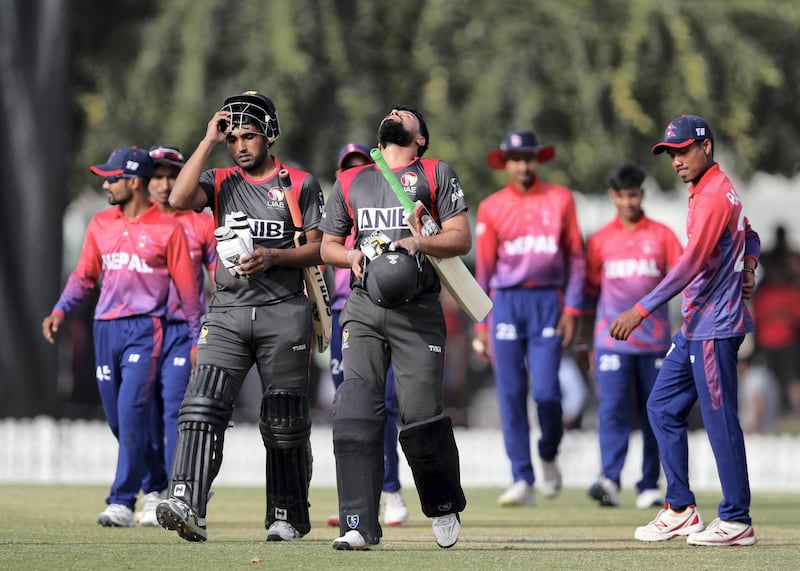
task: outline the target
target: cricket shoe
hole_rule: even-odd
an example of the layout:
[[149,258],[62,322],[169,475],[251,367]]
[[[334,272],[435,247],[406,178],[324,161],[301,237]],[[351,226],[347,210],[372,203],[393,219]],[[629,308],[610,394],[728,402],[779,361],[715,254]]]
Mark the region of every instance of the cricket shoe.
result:
[[383,492],[382,496],[381,509],[383,516],[383,521],[386,526],[397,526],[402,524],[408,520],[409,512],[401,492],[399,490],[396,492]]
[[612,507],[619,505],[619,488],[616,483],[605,477],[601,476],[588,490],[588,494],[592,499],[597,501],[601,506]]
[[635,503],[635,507],[639,509],[647,509],[663,505],[664,501],[663,495],[661,493],[659,489],[645,489],[638,494]]
[[690,534],[687,538],[687,543],[691,545],[704,546],[748,546],[753,545],[758,542],[752,525],[743,522],[729,521],[723,521],[716,517],[703,531]]
[[432,524],[433,533],[438,546],[442,548],[449,548],[455,545],[458,540],[461,528],[459,513],[452,513],[442,516],[434,517]]
[[542,460],[542,479],[540,483],[540,488],[544,496],[550,498],[554,498],[558,496],[561,490],[562,484],[562,476],[560,470],[556,461],[546,461]]
[[99,525],[106,527],[134,527],[133,510],[124,505],[118,504],[110,504],[104,511],[99,514],[97,521]]
[[185,540],[192,542],[201,542],[206,541],[207,537],[206,522],[205,518],[198,518],[189,505],[179,499],[173,498],[168,498],[159,502],[156,508],[156,513],[158,522],[164,529],[177,531],[178,535]]
[[383,548],[380,542],[374,544],[368,543],[360,532],[356,530],[349,530],[342,536],[334,540],[332,545],[335,550],[360,551],[379,550]]
[[136,514],[139,525],[149,527],[155,527],[159,526],[156,514],[156,508],[158,504],[163,499],[161,493],[156,491],[143,495],[142,500],[143,506],[141,511]]
[[634,534],[636,540],[651,542],[668,540],[676,536],[686,536],[693,533],[702,531],[705,527],[701,515],[694,505],[689,506],[681,512],[673,511],[668,503],[658,512],[657,517],[645,526],[637,527]]
[[518,480],[513,484],[502,494],[498,497],[497,502],[501,506],[507,507],[512,506],[531,506],[535,505],[535,499],[532,485],[523,480]]
[[278,519],[271,524],[267,532],[266,541],[296,541],[302,538],[302,534],[293,527],[290,523]]

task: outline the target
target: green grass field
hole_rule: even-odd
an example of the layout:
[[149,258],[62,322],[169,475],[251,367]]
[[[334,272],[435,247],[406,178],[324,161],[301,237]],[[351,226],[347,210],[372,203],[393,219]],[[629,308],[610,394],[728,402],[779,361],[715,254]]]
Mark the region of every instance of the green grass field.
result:
[[[632,494],[623,494],[623,507],[603,509],[587,499],[584,490],[568,489],[556,500],[541,499],[536,507],[500,508],[494,503],[500,489],[467,489],[468,507],[462,515],[463,530],[457,546],[446,551],[435,546],[429,520],[421,514],[415,490],[404,490],[412,512],[407,525],[384,529],[382,552],[338,552],[330,547],[337,530],[324,524],[328,514],[336,512],[336,497],[334,489],[311,488],[312,530],[301,542],[266,544],[263,525],[264,495],[260,488],[217,488],[209,506],[208,543],[191,544],[160,528],[102,528],[95,523],[97,515],[103,508],[107,488],[92,486],[0,486],[0,569],[178,569],[191,571],[228,569],[371,569],[448,571],[524,569],[687,569],[693,571],[731,569],[800,569],[800,494],[754,494],[752,512],[759,541],[755,547],[733,548],[690,547],[681,538],[654,544],[641,543],[632,538],[634,528],[651,520],[657,510],[641,511],[632,507]],[[719,494],[698,494],[699,509],[707,522],[715,517]]]

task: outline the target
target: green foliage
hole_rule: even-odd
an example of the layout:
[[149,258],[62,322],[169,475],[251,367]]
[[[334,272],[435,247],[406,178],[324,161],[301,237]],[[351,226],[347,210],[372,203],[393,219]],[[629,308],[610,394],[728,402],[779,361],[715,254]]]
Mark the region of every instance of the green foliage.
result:
[[[648,151],[670,119],[685,112],[704,115],[715,129],[719,148],[735,160],[736,176],[747,179],[758,170],[790,176],[799,168],[800,69],[795,60],[799,45],[800,4],[787,0],[669,0],[563,0],[555,3],[532,0],[409,0],[402,2],[367,0],[278,0],[268,3],[215,0],[153,0],[149,11],[133,10],[133,2],[123,2],[114,17],[104,3],[94,0],[81,3],[80,25],[73,25],[75,53],[76,150],[71,189],[93,182],[85,166],[102,160],[115,145],[174,142],[190,153],[205,131],[206,123],[227,95],[254,88],[275,99],[284,132],[274,151],[282,160],[297,161],[324,181],[332,181],[336,149],[351,139],[373,144],[378,121],[394,103],[410,104],[423,111],[431,131],[431,154],[454,165],[472,205],[504,183],[504,176],[487,168],[483,159],[509,129],[533,128],[543,143],[557,145],[557,159],[541,168],[545,178],[585,192],[602,192],[608,171],[621,162],[636,161],[653,174],[661,187],[674,188],[677,182],[668,161],[654,159]],[[224,150],[215,155],[216,164],[229,162]]]

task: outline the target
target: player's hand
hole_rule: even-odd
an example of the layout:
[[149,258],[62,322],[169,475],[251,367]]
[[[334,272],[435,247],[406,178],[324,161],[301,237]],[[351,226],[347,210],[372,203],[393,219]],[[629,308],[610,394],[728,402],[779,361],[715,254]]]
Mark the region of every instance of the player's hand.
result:
[[357,280],[362,280],[363,276],[363,261],[365,254],[359,249],[349,249],[347,253],[347,259],[350,264],[350,268]]
[[58,332],[61,325],[65,320],[64,316],[59,313],[54,313],[44,318],[42,325],[42,332],[45,339],[51,344],[55,344],[55,339],[54,335]]
[[217,111],[208,123],[205,137],[207,140],[217,144],[225,142],[228,134],[232,130],[232,125],[229,120],[230,113],[226,111]]
[[576,316],[565,313],[562,313],[559,319],[556,329],[556,333],[562,336],[562,348],[568,347],[571,343],[574,337],[576,329],[576,323],[577,319]]
[[264,272],[275,264],[277,259],[275,250],[263,246],[255,245],[254,250],[251,254],[246,254],[241,256],[237,268],[238,273],[243,276],[248,277]]
[[627,340],[631,333],[640,325],[643,320],[642,316],[636,308],[631,308],[618,316],[611,325],[609,333],[610,333],[611,337],[617,340]]
[[752,293],[756,283],[755,275],[754,272],[746,271],[742,271],[742,289],[743,299],[747,300],[751,298]]
[[393,251],[399,248],[403,248],[407,251],[409,255],[414,255],[420,251],[420,238],[416,236],[409,236],[396,241],[391,243],[389,249]]
[[475,331],[472,343],[473,351],[477,354],[479,358],[485,362],[491,362],[491,352],[488,340],[488,333],[485,329],[480,331]]

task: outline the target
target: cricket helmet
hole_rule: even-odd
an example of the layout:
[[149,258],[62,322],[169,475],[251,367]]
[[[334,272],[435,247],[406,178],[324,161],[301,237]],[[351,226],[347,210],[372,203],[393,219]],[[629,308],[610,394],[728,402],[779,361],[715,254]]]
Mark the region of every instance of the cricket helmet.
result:
[[416,295],[419,285],[420,267],[415,256],[408,255],[407,251],[403,249],[398,249],[394,251],[387,251],[369,262],[366,269],[365,282],[367,292],[373,302],[381,307],[390,308],[396,308],[410,301]]
[[229,119],[235,128],[239,128],[246,123],[259,127],[264,134],[270,146],[276,141],[280,134],[280,128],[278,114],[274,103],[266,96],[255,91],[247,91],[230,97],[225,100],[221,109],[230,113]]

